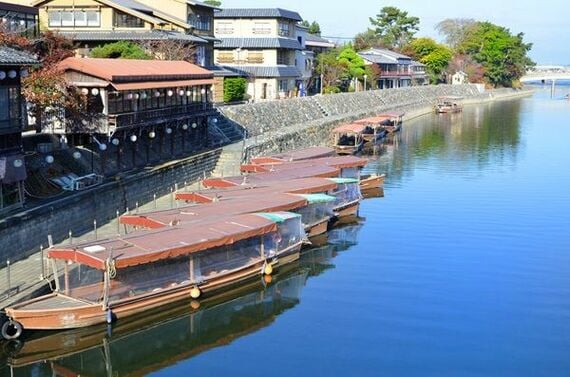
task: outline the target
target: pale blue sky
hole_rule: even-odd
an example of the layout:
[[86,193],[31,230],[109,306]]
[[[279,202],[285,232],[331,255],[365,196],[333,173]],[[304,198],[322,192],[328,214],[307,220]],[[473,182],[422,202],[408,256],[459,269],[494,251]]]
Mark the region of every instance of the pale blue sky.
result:
[[303,0],[222,0],[224,8],[243,7],[247,8],[276,7],[298,11],[304,19],[318,21],[325,36],[353,37],[357,33],[366,29],[369,25],[368,17],[376,15],[383,6],[394,6],[407,11],[411,15],[419,17],[421,21],[419,35],[440,38],[433,26],[445,18],[473,18],[479,20],[486,20],[509,28],[514,33],[525,32],[525,41],[535,43],[530,55],[538,64],[561,64],[570,65],[570,0],[422,0],[386,1],[358,0],[349,1]]

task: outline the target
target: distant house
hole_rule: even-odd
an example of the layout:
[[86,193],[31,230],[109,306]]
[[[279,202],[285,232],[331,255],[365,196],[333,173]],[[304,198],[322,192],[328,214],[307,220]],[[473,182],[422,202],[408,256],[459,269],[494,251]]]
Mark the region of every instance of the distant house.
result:
[[295,63],[297,52],[303,50],[303,46],[297,38],[297,31],[296,27],[301,18],[297,12],[276,8],[250,9],[225,9],[215,13],[215,35],[222,42],[215,45],[215,63],[242,75],[248,79],[247,94],[254,100],[270,100],[289,97],[294,95],[297,83],[303,78],[302,74]]
[[308,95],[309,85],[313,84],[312,80],[314,75],[315,53],[307,48],[306,44],[309,37],[308,28],[300,25],[296,25],[296,31],[297,39],[301,45],[302,49],[295,52],[295,65],[300,73],[300,77],[296,81],[297,96],[304,96]]
[[323,52],[329,51],[335,48],[336,44],[327,39],[321,37],[317,35],[311,34],[307,34],[305,45],[307,50],[313,51],[317,55]]
[[452,75],[452,84],[455,85],[459,85],[464,84],[468,82],[468,76],[465,72],[461,71],[457,71],[456,73]]
[[[80,44],[76,55],[83,57],[89,56],[92,48],[104,44],[123,40],[128,41],[151,41],[174,40],[196,46],[196,63],[202,66],[208,66],[212,64],[213,52],[213,13],[215,8],[199,2],[182,2],[174,0],[84,0],[80,2],[75,0],[38,0],[33,4],[39,8],[39,15],[42,26],[48,30],[54,30]],[[196,22],[197,14],[203,14],[204,22]],[[180,9],[173,7],[180,4]],[[178,13],[171,13],[174,9]]]
[[3,2],[0,2],[0,30],[11,33],[15,33],[29,37],[34,37],[38,35],[39,29],[39,24],[38,9],[33,7]]
[[364,59],[367,64],[374,64],[379,68],[380,74],[377,80],[377,84],[379,89],[397,88],[410,86],[419,83],[423,84],[426,80],[425,70],[423,65],[414,61],[409,57],[390,50],[372,48],[358,53]]
[[9,209],[21,207],[24,201],[24,188],[23,183],[26,178],[26,170],[22,144],[22,134],[27,120],[24,102],[21,95],[21,78],[27,75],[27,66],[39,63],[34,57],[21,51],[4,46],[0,46],[0,213]]

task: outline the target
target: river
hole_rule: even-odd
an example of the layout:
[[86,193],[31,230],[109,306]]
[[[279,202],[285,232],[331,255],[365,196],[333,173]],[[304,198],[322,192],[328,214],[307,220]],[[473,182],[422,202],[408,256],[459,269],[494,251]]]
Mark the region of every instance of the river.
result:
[[[149,375],[162,376],[214,375],[283,376],[317,375],[404,376],[567,376],[570,372],[570,168],[570,101],[560,99],[570,87],[557,87],[556,99],[551,99],[549,89],[538,89],[534,97],[466,107],[462,114],[424,116],[406,123],[401,133],[372,157],[367,171],[387,173],[383,197],[363,201],[359,221],[334,229],[327,242],[305,253],[299,264],[281,272],[271,284],[247,287],[230,298],[196,309],[189,306],[177,309],[155,320],[111,330],[103,328],[61,335],[51,343],[42,339],[27,341],[9,362],[14,368],[0,367],[1,374],[51,376],[53,372],[100,376]],[[69,351],[64,356],[54,344],[65,344]],[[50,362],[35,362],[42,352]]]

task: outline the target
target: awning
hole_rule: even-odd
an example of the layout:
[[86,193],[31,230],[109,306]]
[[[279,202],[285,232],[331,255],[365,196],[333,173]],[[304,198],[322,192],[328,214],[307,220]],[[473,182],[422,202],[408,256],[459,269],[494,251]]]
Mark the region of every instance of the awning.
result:
[[294,218],[298,218],[302,216],[300,215],[295,213],[287,212],[275,212],[273,213],[257,213],[256,215],[260,216],[268,220],[272,221],[276,223],[282,223],[287,220]]
[[311,204],[326,203],[335,201],[336,197],[324,194],[297,194],[300,196],[306,199],[310,205]]
[[330,180],[338,184],[350,184],[359,183],[359,181],[358,179],[350,178],[327,178]]
[[214,85],[214,79],[203,79],[201,80],[191,80],[169,81],[147,81],[143,82],[123,83],[111,83],[114,88],[118,90],[137,90],[152,89],[174,87],[196,86],[201,85]]
[[4,184],[9,184],[25,180],[27,176],[26,174],[25,161],[23,155],[15,154],[17,155],[4,156],[0,157],[0,182]]

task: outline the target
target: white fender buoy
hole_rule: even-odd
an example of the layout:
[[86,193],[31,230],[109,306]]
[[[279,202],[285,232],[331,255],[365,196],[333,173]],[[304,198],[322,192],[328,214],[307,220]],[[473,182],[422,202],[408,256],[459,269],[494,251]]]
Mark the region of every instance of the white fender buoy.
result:
[[201,295],[201,290],[196,286],[191,289],[190,294],[191,298],[196,299],[200,297]]

